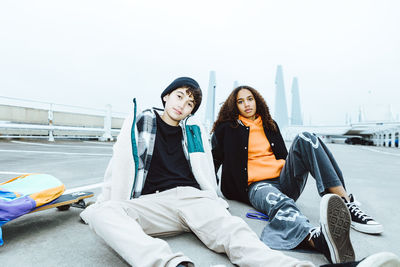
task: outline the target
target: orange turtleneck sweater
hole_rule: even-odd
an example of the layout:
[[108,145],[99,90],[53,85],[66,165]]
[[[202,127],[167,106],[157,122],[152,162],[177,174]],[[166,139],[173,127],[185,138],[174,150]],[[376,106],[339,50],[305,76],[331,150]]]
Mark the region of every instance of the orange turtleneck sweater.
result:
[[250,128],[249,136],[248,149],[248,164],[247,168],[248,172],[248,183],[249,185],[254,182],[279,177],[282,169],[285,163],[284,159],[277,160],[272,150],[269,142],[265,134],[261,117],[259,115],[254,121],[239,115],[239,119],[243,122],[243,124]]

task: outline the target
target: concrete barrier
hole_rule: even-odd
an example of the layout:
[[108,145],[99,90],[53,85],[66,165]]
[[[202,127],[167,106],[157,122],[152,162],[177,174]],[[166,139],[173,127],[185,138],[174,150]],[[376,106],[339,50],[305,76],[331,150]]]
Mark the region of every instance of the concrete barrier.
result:
[[22,107],[7,105],[0,105],[0,121],[8,121],[17,123],[38,124],[48,124],[48,110],[38,109],[32,108]]
[[89,114],[60,111],[53,111],[51,104],[49,109],[44,109],[0,104],[0,137],[43,137],[48,136],[50,141],[55,137],[73,138],[82,137],[96,138],[110,140],[117,136],[124,120],[123,116],[112,116],[111,110],[110,106],[102,112],[96,112],[104,114]]

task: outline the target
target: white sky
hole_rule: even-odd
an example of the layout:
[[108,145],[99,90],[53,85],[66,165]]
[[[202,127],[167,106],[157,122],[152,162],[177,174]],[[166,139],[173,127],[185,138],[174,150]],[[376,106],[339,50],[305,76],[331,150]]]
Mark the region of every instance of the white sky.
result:
[[347,112],[355,122],[360,104],[367,107],[368,114],[381,115],[382,106],[391,105],[394,117],[400,113],[400,15],[400,1],[334,0],[253,1],[215,0],[122,1],[76,0],[63,1],[1,0],[0,5],[0,96],[17,97],[66,104],[100,107],[111,104],[116,111],[130,111],[131,99],[136,96],[142,109],[152,106],[161,106],[159,95],[174,78],[181,76],[191,76],[199,82],[205,95],[208,85],[209,71],[216,70],[217,82],[217,102],[223,101],[231,91],[234,81],[253,86],[263,94],[274,114],[275,87],[274,83],[277,64],[283,65],[286,92],[289,108],[292,77],[298,76],[304,121],[316,124],[344,124]]

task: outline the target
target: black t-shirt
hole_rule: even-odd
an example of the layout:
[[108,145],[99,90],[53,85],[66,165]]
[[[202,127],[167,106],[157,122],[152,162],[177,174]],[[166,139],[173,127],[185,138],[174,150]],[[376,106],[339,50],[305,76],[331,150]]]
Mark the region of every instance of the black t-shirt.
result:
[[158,191],[162,191],[180,186],[191,186],[200,189],[200,187],[194,177],[184,153],[182,145],[182,130],[180,126],[171,126],[164,122],[156,111],[157,128],[155,144],[150,167],[146,179],[142,194],[150,194]]

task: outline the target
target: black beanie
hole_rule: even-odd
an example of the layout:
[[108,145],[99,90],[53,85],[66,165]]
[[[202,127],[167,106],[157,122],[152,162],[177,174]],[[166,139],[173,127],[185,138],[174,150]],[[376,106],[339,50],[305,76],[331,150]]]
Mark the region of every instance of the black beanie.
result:
[[194,114],[198,109],[201,103],[202,95],[201,89],[198,83],[193,79],[189,77],[181,77],[176,79],[163,91],[161,95],[161,99],[163,104],[163,106],[165,106],[165,102],[163,99],[163,97],[178,88],[185,87],[196,89],[199,91],[200,95],[199,99],[195,99],[196,101],[195,107],[193,109],[191,114]]

